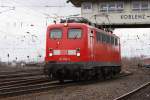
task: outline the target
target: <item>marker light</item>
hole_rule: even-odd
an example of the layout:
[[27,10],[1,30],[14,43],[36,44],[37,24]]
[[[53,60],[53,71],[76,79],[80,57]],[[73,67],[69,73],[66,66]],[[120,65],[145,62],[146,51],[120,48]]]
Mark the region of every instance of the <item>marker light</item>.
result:
[[48,49],[51,51],[54,49],[50,48]]
[[51,53],[49,53],[49,56],[53,56],[53,54]]
[[80,55],[80,53],[77,53],[78,58]]
[[80,48],[76,48],[76,51],[79,52],[80,50]]
[[68,25],[68,23],[64,23],[64,26],[67,27]]

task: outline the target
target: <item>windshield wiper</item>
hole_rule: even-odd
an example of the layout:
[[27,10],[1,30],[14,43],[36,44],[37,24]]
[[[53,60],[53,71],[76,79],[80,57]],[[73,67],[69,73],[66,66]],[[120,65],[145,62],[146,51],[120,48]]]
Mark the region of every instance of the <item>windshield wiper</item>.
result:
[[78,37],[77,33],[74,37],[74,39],[77,39],[77,35]]

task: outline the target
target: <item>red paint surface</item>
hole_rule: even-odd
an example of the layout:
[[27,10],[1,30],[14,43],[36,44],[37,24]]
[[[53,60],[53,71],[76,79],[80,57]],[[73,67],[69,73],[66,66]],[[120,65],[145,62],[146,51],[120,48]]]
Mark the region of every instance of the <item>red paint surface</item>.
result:
[[[110,45],[112,44],[102,43],[98,43],[96,39],[96,30],[102,31],[104,31],[99,29],[91,27],[90,26],[86,24],[76,23],[68,23],[68,27],[64,26],[64,23],[60,24],[55,24],[51,25],[47,28],[46,41],[46,55],[45,60],[46,62],[50,61],[65,62],[89,62],[93,61],[98,62],[108,62],[119,63],[119,65],[121,61],[120,50],[120,42],[118,46]],[[68,39],[67,37],[67,33],[69,28],[80,28],[83,30],[82,33],[82,38],[80,39]],[[49,34],[51,29],[53,29],[56,28],[62,29],[63,33],[62,39],[50,39],[50,35]],[[77,50],[75,49],[80,48],[80,56],[78,57],[75,55],[68,55],[66,54],[66,50]],[[62,51],[60,52],[65,51],[59,55],[54,55],[50,57],[49,54],[53,52],[53,50],[60,50]],[[89,34],[90,31],[88,30],[93,30],[93,34]],[[113,35],[115,34],[105,33],[108,34]],[[51,48],[52,50],[49,49]]]

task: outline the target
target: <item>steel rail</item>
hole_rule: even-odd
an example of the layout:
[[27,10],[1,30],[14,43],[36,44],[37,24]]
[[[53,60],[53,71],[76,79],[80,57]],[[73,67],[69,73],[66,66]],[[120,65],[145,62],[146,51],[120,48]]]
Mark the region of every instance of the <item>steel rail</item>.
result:
[[48,78],[49,77],[41,76],[34,76],[36,77],[31,77],[19,79],[14,79],[8,80],[0,81],[0,86],[8,84],[11,84],[19,82],[30,81],[36,79],[44,78]]
[[22,73],[10,75],[0,75],[0,79],[7,78],[19,77],[30,76],[39,75],[43,75],[45,73],[40,72],[42,73],[38,72],[34,72],[36,73]]
[[14,96],[26,93],[30,93],[31,92],[32,93],[34,91],[41,90],[45,89],[43,90],[51,88],[56,88],[60,86],[62,87],[62,85],[51,85],[55,83],[56,82],[45,82],[45,83],[31,84],[24,86],[14,87],[8,88],[0,89],[0,97],[9,96],[11,96],[16,95]]
[[32,79],[44,77],[47,77],[44,75],[36,75],[32,76],[18,77],[8,78],[0,79],[0,83],[6,83],[4,82],[8,83],[6,82],[16,81],[21,81],[26,80],[30,79],[28,80]]
[[8,73],[2,74],[0,72],[0,77],[4,77],[9,75],[10,76],[21,75],[25,74],[38,73],[45,73],[41,71],[34,71],[32,72],[26,72],[14,73],[16,72],[12,73]]
[[44,69],[20,69],[22,70],[12,71],[0,71],[0,75],[8,74],[19,73],[25,72],[26,73],[37,71],[40,71]]
[[[7,97],[20,95],[24,94],[28,94],[30,93],[37,92],[35,93],[40,92],[46,90],[53,89],[62,88],[67,86],[82,85],[80,84],[84,85],[83,84],[91,83],[91,81],[87,81],[83,82],[85,81],[77,82],[69,81],[66,83],[62,84],[58,84],[58,81],[53,81],[49,82],[37,84],[34,84],[30,85],[30,84],[26,86],[22,86],[9,88],[0,89],[0,97]],[[124,74],[122,75],[118,76],[121,77],[132,75],[133,74]]]
[[114,99],[115,100],[125,100],[130,96],[145,88],[150,85],[150,82],[148,82],[144,84],[133,90],[125,94],[121,95],[121,96]]
[[[50,80],[52,81],[47,81],[39,83],[37,81],[37,83],[35,82],[31,83],[33,82],[26,83],[28,84],[24,83],[26,84],[21,83],[20,85],[16,85],[12,86],[14,85],[4,86],[1,88],[0,89],[0,98],[14,96],[25,94],[27,94],[35,92],[40,92],[44,90],[55,89],[64,87],[68,86],[79,85],[81,84],[92,83],[88,81],[83,82],[85,81],[77,82],[73,82],[71,81],[70,83],[70,81],[64,84],[58,84],[57,85],[58,81]],[[131,74],[120,74],[119,77],[122,77],[130,75]]]
[[0,84],[0,89],[12,87],[14,87],[18,86],[31,84],[43,82],[48,82],[49,80],[45,78],[40,78],[38,79],[33,79],[29,81],[29,80],[20,81],[16,82],[7,83],[6,85],[6,82],[4,86],[4,84]]
[[46,86],[42,85],[44,86],[34,88],[30,88],[22,90],[10,91],[2,93],[0,93],[0,98],[7,97],[16,96],[24,94],[27,94],[35,92],[40,92],[46,90],[60,88],[64,86],[65,85],[57,85],[53,86],[55,85],[51,86]]

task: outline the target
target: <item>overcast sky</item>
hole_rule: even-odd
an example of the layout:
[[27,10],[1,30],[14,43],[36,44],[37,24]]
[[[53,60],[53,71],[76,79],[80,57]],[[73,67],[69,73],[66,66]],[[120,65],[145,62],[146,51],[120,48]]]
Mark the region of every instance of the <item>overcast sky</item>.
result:
[[[0,27],[0,58],[2,61],[15,60],[17,56],[17,60],[26,60],[35,61],[44,60],[45,52],[45,34],[47,25],[51,23],[54,19],[57,20],[57,18],[64,16],[74,15],[76,14],[80,14],[80,8],[76,8],[71,4],[66,4],[66,0],[0,0],[0,22],[1,20]],[[121,39],[121,44],[122,56],[129,56],[127,57],[136,56],[146,55],[149,56],[150,54],[150,29],[117,29],[114,31]],[[7,55],[9,53],[10,56],[8,60]],[[37,57],[42,54],[42,58]],[[30,56],[28,60],[27,56]]]

